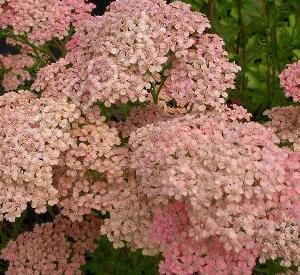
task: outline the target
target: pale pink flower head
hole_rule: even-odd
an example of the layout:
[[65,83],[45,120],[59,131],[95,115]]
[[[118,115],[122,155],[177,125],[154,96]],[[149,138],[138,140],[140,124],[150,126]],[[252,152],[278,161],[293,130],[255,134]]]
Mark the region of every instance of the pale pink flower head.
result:
[[181,202],[174,202],[176,203],[171,203],[166,207],[162,209],[160,208],[157,209],[154,214],[153,221],[151,229],[150,234],[151,241],[160,243],[163,246],[168,245],[179,238],[183,232],[187,232],[189,227],[189,219],[186,211],[187,211],[185,204]]
[[231,275],[252,275],[252,270],[256,264],[256,258],[258,254],[258,249],[245,249],[239,253],[225,250],[222,244],[217,237],[197,241],[184,235],[181,237],[174,241],[167,250],[163,253],[164,259],[160,264],[159,269],[160,274],[165,275],[181,274],[184,275],[202,274]]
[[52,99],[38,98],[30,92],[26,91],[19,91],[19,93],[10,92],[0,97],[0,136],[1,140],[0,149],[0,155],[3,156],[0,161],[0,219],[4,218],[11,221],[20,216],[23,210],[26,209],[27,203],[31,203],[32,207],[39,213],[46,212],[46,204],[53,205],[57,203],[57,198],[58,192],[53,186],[53,167],[59,165],[62,153],[69,149],[74,142],[69,133],[69,129],[72,122],[80,117],[80,113],[74,104],[69,103],[65,100],[56,101]]
[[0,2],[0,8],[2,12],[0,19],[0,28],[12,27],[13,31],[15,35],[23,35],[27,37],[32,44],[40,45],[54,38],[61,39],[68,35],[72,24],[75,28],[81,21],[89,17],[94,5],[88,3],[84,0],[28,0],[24,1],[16,0],[7,0]]
[[0,66],[7,71],[4,74],[3,80],[2,81],[2,85],[5,91],[8,91],[15,90],[22,84],[26,81],[28,81],[32,78],[30,74],[26,69],[31,67],[35,64],[33,58],[28,55],[28,52],[24,51],[20,54],[14,55],[8,55],[6,56],[0,55]]
[[226,249],[232,249],[239,251],[245,246],[251,249],[255,242],[254,235],[260,225],[258,221],[268,222],[267,212],[272,209],[276,209],[280,206],[276,200],[278,192],[284,190],[287,173],[284,167],[288,157],[287,152],[277,147],[279,140],[275,134],[260,124],[252,122],[242,123],[225,119],[216,113],[207,113],[198,117],[187,115],[177,118],[150,124],[131,132],[129,143],[131,150],[131,167],[135,169],[144,193],[150,200],[160,196],[185,202],[189,205],[187,213],[190,219],[191,226],[189,233],[196,238],[204,238],[212,236],[219,236]]
[[284,90],[286,96],[291,97],[292,97],[295,102],[299,102],[300,100],[300,60],[297,61],[289,65],[281,72],[280,77],[280,82],[281,86]]
[[[190,104],[197,104],[217,108],[223,105],[227,96],[226,90],[234,87],[235,74],[240,70],[237,65],[228,61],[227,53],[223,48],[224,41],[216,35],[203,33],[209,26],[207,18],[200,13],[192,12],[189,5],[178,2],[174,2],[168,5],[164,0],[157,0],[153,1],[147,0],[136,1],[130,0],[114,1],[106,13],[102,16],[84,20],[67,46],[68,50],[64,60],[60,60],[55,64],[45,68],[40,72],[33,87],[44,92],[46,97],[57,97],[62,96],[78,100],[78,106],[84,107],[99,101],[108,106],[130,102],[143,101],[151,101],[152,95],[155,102],[160,100],[167,101],[175,100],[180,108]],[[48,84],[47,79],[53,79],[52,83]]]
[[59,200],[58,205],[61,209],[61,213],[67,216],[72,220],[82,220],[84,215],[91,213],[92,209],[100,211],[105,210],[110,198],[107,195],[108,189],[123,183],[125,173],[127,166],[128,158],[126,149],[119,146],[121,142],[116,129],[110,127],[100,119],[96,118],[82,119],[77,122],[73,123],[70,133],[70,137],[74,140],[74,143],[64,156],[64,162],[59,169],[55,172],[54,185],[58,192]]
[[56,275],[63,274],[81,274],[80,268],[85,262],[85,253],[93,251],[96,247],[95,242],[99,237],[98,234],[102,222],[93,216],[87,217],[86,221],[74,223],[58,215],[52,223],[47,223],[35,226],[33,231],[20,234],[15,241],[10,241],[6,247],[1,252],[1,258],[9,262],[9,265],[6,274],[10,275],[21,274],[39,274],[43,275],[50,274]]
[[265,112],[265,114],[272,120],[268,122],[265,124],[278,135],[281,140],[282,144],[288,146],[292,146],[295,151],[300,151],[300,106],[284,106],[282,107],[275,107],[272,109]]

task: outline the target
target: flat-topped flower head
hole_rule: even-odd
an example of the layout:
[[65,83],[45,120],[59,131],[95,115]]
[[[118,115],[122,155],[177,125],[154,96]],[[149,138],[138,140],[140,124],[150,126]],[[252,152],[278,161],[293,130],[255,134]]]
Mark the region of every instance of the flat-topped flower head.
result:
[[161,195],[170,199],[187,202],[190,206],[188,213],[192,226],[189,233],[196,238],[204,238],[218,235],[226,250],[233,249],[239,252],[244,246],[251,248],[255,242],[254,235],[259,225],[258,220],[269,223],[267,211],[278,208],[277,195],[285,188],[287,174],[284,167],[288,157],[286,151],[278,148],[279,139],[272,131],[257,123],[251,122],[243,123],[227,120],[213,113],[197,117],[188,115],[174,119],[147,125],[131,133],[129,143],[132,152],[131,157],[131,167],[135,170],[145,194],[151,199]]
[[17,0],[0,1],[0,8],[2,12],[0,19],[0,28],[12,27],[14,35],[26,36],[30,42],[36,45],[40,45],[55,38],[61,39],[68,35],[71,26],[75,27],[81,24],[81,21],[89,17],[94,5],[88,3],[84,0],[27,0],[23,1]]
[[300,100],[300,60],[297,61],[287,66],[287,68],[282,71],[280,75],[280,83],[287,97],[292,97],[295,102],[299,102]]
[[271,129],[278,135],[281,140],[282,144],[291,143],[295,151],[300,151],[300,106],[285,106],[283,107],[275,107],[270,110],[268,110],[264,113],[272,120],[268,122],[265,124]]
[[[64,60],[60,60],[55,64],[45,68],[40,72],[33,87],[44,92],[44,96],[51,97],[65,96],[77,101],[80,107],[93,105],[97,100],[109,107],[113,104],[120,104],[128,102],[150,101],[153,96],[155,101],[162,100],[166,101],[175,100],[180,108],[188,104],[196,104],[217,108],[224,104],[227,95],[226,90],[234,87],[235,74],[240,70],[237,65],[228,61],[227,54],[223,47],[224,41],[216,35],[203,33],[210,26],[206,17],[200,13],[192,12],[190,6],[176,1],[168,5],[164,0],[157,0],[153,1],[147,0],[136,1],[130,0],[114,1],[106,13],[99,17],[93,17],[83,22],[67,46],[68,50]],[[46,85],[48,79],[52,79],[51,83]]]
[[73,222],[58,215],[52,223],[45,223],[34,227],[33,231],[26,232],[19,235],[15,241],[10,241],[6,247],[2,251],[0,257],[10,263],[6,274],[10,275],[21,274],[39,274],[43,275],[50,274],[56,275],[63,274],[81,274],[80,268],[85,262],[85,253],[93,251],[96,247],[95,241],[98,239],[101,225],[101,221],[91,215],[83,222]]

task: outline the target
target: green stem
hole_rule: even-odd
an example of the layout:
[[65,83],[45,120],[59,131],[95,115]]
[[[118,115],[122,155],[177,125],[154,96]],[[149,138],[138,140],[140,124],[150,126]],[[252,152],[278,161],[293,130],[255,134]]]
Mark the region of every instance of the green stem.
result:
[[155,105],[159,104],[158,103],[158,94],[155,88],[155,84],[151,83],[151,94]]
[[25,37],[20,35],[16,35],[11,32],[12,31],[8,31],[4,34],[4,37],[8,37],[11,38],[28,46],[31,48],[34,54],[35,59],[36,59],[40,62],[44,62],[44,60],[41,55],[41,53],[44,53],[49,58],[53,61],[57,61],[56,60],[55,56],[51,53],[51,51],[38,47],[32,43]]
[[242,7],[243,5],[241,0],[237,0],[238,14],[238,23],[240,27],[238,35],[237,46],[237,52],[240,56],[240,64],[242,68],[241,75],[240,92],[243,93],[245,89],[246,83],[245,85],[246,80],[245,75],[246,52],[245,33],[244,27],[244,23],[242,17]]

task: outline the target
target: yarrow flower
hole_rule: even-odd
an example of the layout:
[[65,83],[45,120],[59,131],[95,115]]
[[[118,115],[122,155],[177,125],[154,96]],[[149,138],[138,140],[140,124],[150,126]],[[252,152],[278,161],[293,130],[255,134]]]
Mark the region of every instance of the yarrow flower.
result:
[[[104,123],[99,114],[97,118],[91,113],[84,118],[74,104],[63,99],[59,101],[49,98],[37,98],[33,93],[26,91],[21,91],[18,93],[10,92],[0,98],[0,136],[2,141],[0,147],[1,155],[6,157],[0,159],[0,185],[1,189],[0,200],[0,218],[12,221],[21,214],[30,201],[37,213],[46,212],[47,204],[54,205],[64,198],[61,203],[67,210],[66,199],[66,190],[76,188],[73,186],[65,185],[56,183],[56,178],[61,175],[62,169],[68,177],[84,176],[90,170],[94,170],[103,175],[106,182],[117,181],[122,175],[122,157],[124,150],[116,148],[120,143],[116,130],[112,129]],[[90,201],[91,209],[93,204]]]
[[10,241],[6,247],[1,252],[1,258],[10,262],[6,274],[10,275],[21,274],[40,274],[44,275],[49,274],[81,274],[80,268],[85,262],[85,253],[93,251],[96,247],[95,242],[98,238],[98,234],[101,223],[97,218],[90,216],[83,222],[77,222],[73,223],[69,220],[58,215],[52,223],[47,223],[35,226],[33,231],[20,234],[15,241]]
[[31,67],[34,65],[34,61],[32,57],[30,57],[26,51],[25,51],[20,54],[12,55],[3,56],[5,55],[0,55],[0,64],[3,69],[7,71],[5,73],[2,81],[2,85],[5,91],[8,91],[15,90],[22,84],[26,81],[27,81],[31,80],[31,76],[30,74],[26,69]]
[[[62,39],[75,26],[75,33],[67,44],[65,56],[39,71],[30,91],[10,92],[0,97],[0,156],[0,209],[0,220],[15,221],[30,203],[37,213],[46,212],[48,205],[56,205],[60,213],[52,223],[37,225],[32,232],[25,232],[3,250],[1,257],[9,262],[8,274],[79,274],[80,267],[84,262],[84,253],[94,249],[94,239],[105,234],[115,248],[126,246],[133,250],[141,249],[145,255],[164,255],[159,267],[160,274],[251,274],[257,258],[262,262],[279,257],[284,266],[299,265],[300,245],[299,241],[300,173],[299,106],[277,107],[265,113],[271,120],[263,125],[250,121],[251,115],[243,107],[224,103],[229,89],[233,89],[236,75],[240,68],[234,63],[229,62],[223,40],[215,34],[208,33],[209,23],[206,17],[190,10],[190,6],[176,1],[169,4],[162,0],[116,0],[102,17],[90,17],[91,5],[82,0],[20,1],[0,0],[1,26],[13,31],[15,36],[28,38],[27,45],[11,40],[21,48],[21,54],[13,57],[0,57],[6,68],[11,69],[5,76],[4,85],[7,90],[14,89],[31,76],[26,71],[33,63],[28,59],[35,57],[29,46],[33,43],[39,46],[52,39]],[[297,75],[293,65],[281,74],[281,84],[297,102]],[[95,211],[103,216],[104,220],[96,218]]]
[[287,106],[285,107],[276,107],[272,109],[265,112],[265,116],[266,115],[272,120],[265,124],[276,133],[280,138],[283,144],[287,142],[290,142],[295,150],[300,151],[300,106]]
[[[202,33],[210,26],[208,20],[200,13],[191,12],[189,6],[178,1],[167,5],[164,0],[146,1],[123,0],[114,2],[102,17],[93,17],[83,22],[67,46],[68,50],[65,59],[44,68],[39,74],[33,88],[43,92],[46,97],[57,97],[64,96],[78,101],[79,106],[90,105],[97,101],[103,102],[108,107],[114,104],[141,101],[149,101],[153,95],[156,101],[160,99],[167,100],[175,99],[180,106],[193,103],[215,107],[221,106],[227,96],[226,89],[234,86],[235,73],[239,70],[238,66],[227,61],[227,54],[222,47],[224,43],[217,35],[211,35]],[[47,79],[53,80],[49,85],[44,84]]]
[[80,24],[81,21],[88,17],[95,5],[86,3],[85,0],[53,0],[49,1],[43,0],[28,0],[24,1],[16,0],[7,0],[0,2],[2,13],[0,19],[0,28],[4,28],[11,27],[15,35],[26,36],[30,42],[36,45],[41,45],[54,38],[61,39],[68,35],[71,25],[75,27]]
[[280,83],[287,97],[292,97],[295,102],[299,102],[300,100],[300,60],[297,61],[287,66],[287,68],[282,71],[280,75]]
[[217,116],[207,114],[199,117],[187,116],[155,124],[150,124],[131,133],[129,143],[132,151],[131,158],[131,167],[135,169],[145,194],[150,198],[165,196],[168,199],[173,199],[186,202],[190,207],[188,213],[192,226],[189,233],[196,238],[205,238],[218,235],[226,250],[233,249],[239,252],[243,247],[252,248],[255,243],[255,233],[261,225],[258,221],[269,222],[267,213],[278,206],[276,200],[277,194],[285,188],[286,173],[283,167],[288,156],[284,151],[277,147],[279,140],[273,133],[257,123],[250,122],[244,123],[226,121]]

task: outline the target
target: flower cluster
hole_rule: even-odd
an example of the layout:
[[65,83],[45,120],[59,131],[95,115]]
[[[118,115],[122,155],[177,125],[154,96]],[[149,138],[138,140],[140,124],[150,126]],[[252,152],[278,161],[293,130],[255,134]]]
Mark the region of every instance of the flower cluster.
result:
[[[18,93],[10,92],[0,98],[0,135],[1,139],[0,152],[5,158],[0,159],[0,184],[1,188],[0,201],[1,208],[0,217],[11,221],[20,216],[23,210],[27,207],[27,202],[31,203],[38,213],[45,212],[47,204],[52,205],[56,204],[60,201],[61,205],[66,209],[71,208],[80,218],[80,212],[76,213],[79,206],[86,207],[83,203],[84,197],[90,205],[93,205],[89,196],[82,196],[81,191],[75,183],[90,170],[94,170],[101,174],[105,182],[119,181],[122,176],[122,156],[126,155],[124,149],[117,147],[120,143],[116,130],[112,129],[104,123],[99,114],[97,120],[94,113],[82,117],[80,112],[73,103],[69,103],[63,99],[59,101],[48,98],[38,98],[29,91],[22,91]],[[72,208],[74,201],[79,204],[76,209]],[[59,177],[65,172],[69,179]],[[74,195],[77,188],[79,198]],[[68,191],[72,191],[69,200]],[[75,184],[70,186],[70,182]]]
[[167,79],[159,95],[160,99],[167,101],[175,99],[179,106],[184,106],[189,103],[192,103],[202,105],[208,105],[213,107],[217,107],[225,102],[227,95],[226,90],[234,87],[235,74],[239,71],[239,67],[236,64],[227,62],[227,52],[224,51],[223,47],[224,43],[222,39],[216,35],[212,34],[204,34],[200,36],[193,49],[187,50],[179,50],[176,52],[172,62],[172,68],[165,73]]
[[[227,60],[227,54],[222,47],[224,43],[218,36],[203,33],[209,26],[208,21],[202,14],[191,12],[188,5],[178,2],[168,5],[162,0],[151,1],[147,0],[137,1],[126,0],[114,2],[102,17],[93,17],[83,22],[67,46],[68,50],[65,59],[41,70],[33,87],[37,90],[42,90],[46,96],[65,96],[77,101],[80,106],[98,101],[102,102],[107,106],[126,102],[149,101],[154,94],[155,100],[161,99],[166,101],[176,98],[178,105],[183,105],[193,103],[215,107],[223,103],[227,95],[225,89],[233,87],[235,74],[240,68]],[[46,79],[54,79],[48,86],[44,85]]]
[[246,123],[230,122],[207,114],[199,117],[187,116],[143,127],[132,133],[129,142],[132,151],[131,160],[131,165],[141,179],[141,185],[148,197],[163,196],[181,201],[186,201],[190,206],[189,212],[190,222],[194,225],[190,230],[190,235],[202,238],[218,235],[225,248],[240,251],[244,246],[251,248],[255,242],[255,233],[261,225],[260,222],[269,223],[268,212],[277,207],[275,196],[283,189],[286,175],[284,165],[288,156],[275,144],[280,141],[273,133],[259,124],[251,122]]
[[1,219],[4,217],[11,221],[20,216],[22,212],[27,206],[27,202],[31,202],[38,213],[46,211],[46,204],[53,205],[57,203],[57,190],[52,186],[53,166],[58,165],[60,153],[65,151],[71,146],[72,142],[69,135],[66,130],[70,127],[70,123],[79,117],[80,115],[74,104],[70,104],[63,100],[57,102],[51,99],[37,99],[34,94],[27,91],[22,91],[18,93],[10,92],[1,97],[0,102],[0,111],[1,115],[0,124],[0,135],[2,141],[0,147],[1,155],[6,157],[0,159],[0,182],[2,191],[0,197],[1,210],[0,215]]
[[13,55],[8,55],[6,56],[0,55],[0,64],[3,69],[7,70],[7,71],[4,75],[2,82],[2,85],[5,91],[8,91],[15,90],[22,84],[26,81],[27,81],[31,80],[31,76],[30,73],[25,69],[32,67],[34,64],[34,60],[26,53],[28,52],[22,52],[21,54]]
[[72,123],[71,137],[75,140],[75,144],[64,156],[65,167],[61,167],[59,171],[57,171],[54,184],[58,191],[60,196],[58,205],[62,208],[61,212],[72,220],[81,220],[83,216],[90,213],[92,209],[104,211],[109,199],[105,195],[109,186],[123,183],[123,172],[127,164],[127,150],[119,147],[120,143],[116,130],[111,128],[100,120],[89,119],[89,121],[83,118],[76,123]]
[[164,252],[164,261],[161,262],[159,269],[160,274],[172,275],[175,274],[184,274],[188,275],[197,274],[217,274],[248,275],[252,275],[252,270],[256,263],[257,250],[253,250],[245,249],[238,253],[224,250],[224,248],[217,238],[213,238],[197,241],[187,236],[173,242],[169,249]]
[[272,109],[265,112],[265,114],[272,120],[265,124],[274,131],[281,138],[282,143],[291,142],[295,150],[300,151],[300,106],[287,106],[285,107],[276,107]]
[[281,264],[284,266],[290,267],[293,263],[296,267],[300,265],[300,249],[299,244],[300,228],[299,223],[294,222],[287,220],[280,223],[276,225],[272,234],[262,236],[258,239],[262,245],[262,250],[260,258],[260,262],[264,262],[268,259],[274,259],[274,260],[278,258],[282,260]]
[[[271,258],[281,258],[283,266],[299,265],[300,175],[299,106],[278,107],[266,112],[271,120],[264,125],[250,121],[251,116],[243,107],[226,104],[227,90],[233,88],[238,66],[228,61],[223,40],[216,35],[207,33],[209,22],[202,14],[192,12],[188,5],[176,1],[169,4],[162,0],[116,0],[102,17],[87,16],[92,6],[78,0],[25,1],[22,6],[18,1],[6,0],[2,6],[4,15],[0,23],[10,20],[16,34],[27,35],[30,41],[40,45],[54,37],[61,39],[68,31],[71,23],[77,31],[68,43],[65,57],[39,70],[31,91],[10,92],[0,97],[0,155],[5,157],[0,158],[0,219],[14,221],[30,203],[38,213],[45,212],[47,205],[57,205],[60,213],[54,222],[36,226],[32,232],[23,234],[4,249],[2,257],[9,261],[9,273],[76,274],[84,261],[83,252],[93,250],[93,241],[98,235],[106,235],[116,248],[127,246],[133,250],[140,249],[147,255],[163,254],[164,258],[159,267],[160,274],[250,274],[258,258],[262,262]],[[297,75],[288,73],[280,75],[289,85],[287,94],[297,99],[297,82],[289,80],[284,76]],[[18,68],[30,66],[23,60]],[[104,218],[97,221],[94,210]]]
[[280,75],[280,81],[281,85],[285,92],[286,96],[291,97],[292,97],[295,102],[299,102],[300,100],[300,61],[296,61],[288,66],[287,67]]
[[12,27],[15,35],[26,36],[29,40],[31,42],[36,45],[40,45],[54,38],[61,39],[68,35],[71,25],[76,27],[81,21],[90,16],[90,13],[95,5],[86,3],[84,0],[53,0],[49,1],[45,0],[28,0],[24,1],[16,0],[6,0],[4,3],[0,2],[0,8],[2,12],[0,19],[0,28]]
[[73,223],[69,220],[58,215],[53,222],[34,226],[33,231],[20,234],[15,241],[10,241],[6,247],[1,253],[1,258],[9,262],[9,266],[6,274],[10,275],[21,274],[39,274],[43,275],[50,274],[56,275],[65,274],[81,274],[80,268],[85,262],[85,253],[92,252],[95,248],[95,242],[98,238],[99,230],[101,224],[99,220],[92,216],[88,217],[84,222],[77,222]]

